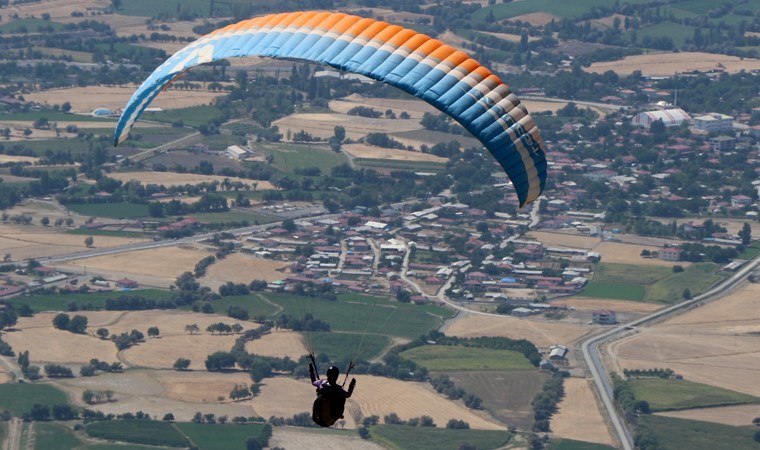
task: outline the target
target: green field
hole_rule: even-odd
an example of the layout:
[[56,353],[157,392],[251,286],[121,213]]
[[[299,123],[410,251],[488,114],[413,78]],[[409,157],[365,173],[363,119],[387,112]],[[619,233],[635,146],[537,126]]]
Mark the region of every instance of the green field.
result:
[[120,237],[129,238],[140,238],[145,239],[150,238],[152,234],[129,231],[105,230],[92,229],[92,230],[77,228],[79,229],[68,230],[64,233],[68,234],[97,237],[96,236]]
[[523,354],[516,351],[466,347],[462,346],[428,346],[414,348],[401,353],[402,357],[409,359],[431,371],[468,370],[512,370],[533,369],[533,366]]
[[80,51],[68,50],[49,47],[33,47],[33,51],[39,51],[46,55],[57,57],[65,56],[70,57],[72,61],[77,62],[86,63],[90,63],[94,62],[92,53]]
[[149,215],[147,204],[140,204],[134,203],[121,202],[117,203],[107,203],[71,204],[65,205],[71,210],[83,215],[97,217],[121,219],[127,219],[144,217]]
[[739,255],[738,259],[744,259],[748,260],[753,259],[759,255],[760,255],[760,241],[756,241],[745,248],[744,252]]
[[416,338],[442,325],[442,320],[453,316],[453,312],[438,306],[401,303],[384,298],[358,294],[340,294],[337,301],[333,301],[285,294],[268,294],[264,296],[285,309],[283,313],[302,318],[306,314],[312,314],[315,318],[327,321],[331,326],[331,331],[362,333],[366,330],[370,334],[380,334],[411,339]]
[[639,418],[652,431],[659,441],[660,448],[667,449],[712,450],[760,450],[760,443],[753,440],[753,434],[757,431],[757,427],[735,427],[714,423],[688,420],[652,415],[644,415]]
[[176,428],[187,436],[194,446],[203,450],[215,450],[242,449],[246,448],[246,441],[252,437],[261,437],[270,425],[258,424],[247,424],[243,425],[233,424],[217,424],[213,425],[207,424],[183,423],[177,423]]
[[272,155],[274,159],[272,165],[283,172],[290,173],[294,173],[295,169],[311,167],[318,167],[321,171],[322,175],[330,175],[332,168],[348,162],[347,157],[342,153],[337,153],[333,151],[325,144],[315,144],[275,143],[262,144],[257,145],[257,149],[269,155]]
[[171,424],[165,422],[142,420],[115,420],[111,421],[95,422],[86,425],[85,429],[87,434],[95,438],[126,442],[140,444],[179,447],[187,447],[189,443],[186,437],[182,434]]
[[35,311],[65,311],[69,303],[73,302],[80,306],[89,304],[98,309],[104,309],[106,299],[111,298],[116,298],[122,295],[138,295],[150,299],[158,300],[171,298],[171,291],[155,289],[145,289],[143,290],[134,290],[127,292],[103,292],[62,294],[32,295],[15,297],[9,300],[12,303],[18,307],[23,304],[27,304]]
[[23,19],[19,19],[0,26],[0,33],[6,34],[11,33],[35,33],[40,32],[40,28],[46,28],[51,27],[55,33],[63,29],[63,24],[61,23],[35,18],[25,18]]
[[705,291],[724,277],[715,273],[717,266],[712,263],[696,263],[686,267],[684,271],[679,273],[674,273],[671,267],[600,263],[597,268],[594,278],[583,291],[582,295],[589,297],[651,302],[674,303],[682,300],[683,291],[688,288],[694,296]]
[[377,169],[381,168],[399,170],[426,171],[444,171],[447,166],[443,163],[430,162],[422,161],[410,161],[392,160],[363,158],[355,158],[354,163],[358,166]]
[[194,213],[188,214],[183,217],[190,217],[203,222],[217,223],[224,222],[241,222],[246,221],[250,224],[265,224],[282,220],[268,214],[256,212],[228,211],[229,212],[207,213]]
[[[667,37],[671,39],[677,48],[681,48],[686,39],[691,39],[694,35],[694,27],[667,21],[643,27],[635,30],[636,40],[636,45],[641,45],[645,37],[654,39]],[[633,35],[633,31],[628,31],[625,35],[628,41],[632,40]]]
[[511,434],[506,431],[462,430],[446,429],[444,424],[437,424],[439,428],[425,427],[412,427],[400,425],[378,425],[370,428],[371,439],[393,449],[400,449],[450,450],[456,450],[466,443],[480,450],[501,448],[509,442]]
[[68,401],[65,393],[48,384],[28,384],[0,384],[0,410],[8,410],[15,416],[20,416],[24,413],[29,412],[34,404],[42,404],[52,406],[58,404],[66,404]]
[[551,439],[547,445],[546,450],[614,450],[614,447],[606,445],[594,443],[579,441],[568,439]]
[[[224,315],[230,306],[237,306],[246,310],[252,319],[261,316],[269,317],[280,311],[280,308],[267,302],[260,297],[255,295],[235,296],[229,296],[213,301],[212,305],[216,313]],[[181,309],[191,309],[190,305],[181,307]]]
[[[51,122],[102,122],[104,127],[110,123],[115,125],[116,119],[99,118],[88,115],[73,114],[64,112],[46,111],[37,111],[33,112],[22,112],[0,115],[3,120],[18,121],[26,121],[33,122],[41,118],[47,119]],[[49,141],[35,141],[23,143],[25,147],[30,147],[36,143],[47,142],[57,142],[57,140]]]
[[[554,0],[535,0],[528,2],[520,2],[498,3],[493,6],[478,9],[471,17],[477,21],[485,21],[491,9],[496,20],[506,19],[525,14],[537,12],[544,12],[563,18],[571,18],[579,16],[589,12],[592,7],[609,6],[608,0],[575,0],[571,2],[558,2]],[[648,0],[630,0],[626,2],[633,5],[637,4],[650,3]]]
[[682,294],[684,290],[688,288],[693,296],[705,291],[712,286],[723,279],[725,277],[715,273],[718,267],[715,263],[697,263],[685,268],[685,272],[675,273],[647,287],[645,301],[673,303],[683,300]]
[[396,137],[416,140],[425,142],[428,147],[431,147],[436,144],[441,143],[447,143],[451,141],[456,141],[460,143],[463,149],[473,147],[479,148],[484,145],[478,140],[468,133],[467,135],[460,135],[424,129],[420,130],[416,130],[394,133],[391,134],[392,137]]
[[644,286],[630,284],[592,281],[587,286],[580,294],[587,297],[625,300],[638,301],[642,301],[645,296],[645,290]]
[[363,339],[361,333],[330,333],[308,332],[304,334],[304,343],[317,354],[323,353],[329,355],[331,361],[349,361],[358,358],[368,360],[377,357],[386,348],[391,344],[391,339],[387,336],[376,334],[371,334],[365,335]]
[[219,117],[222,112],[217,108],[212,106],[204,105],[185,108],[172,109],[159,112],[148,112],[143,115],[141,120],[148,121],[152,121],[164,123],[173,123],[181,120],[187,126],[197,127]]
[[70,428],[60,424],[55,423],[37,422],[34,424],[35,444],[35,448],[40,449],[71,449],[78,448],[82,445],[81,441]]
[[760,398],[737,392],[724,389],[717,387],[684,380],[653,378],[634,379],[629,382],[636,399],[647,401],[653,411],[663,411],[722,406],[755,403],[760,403]]

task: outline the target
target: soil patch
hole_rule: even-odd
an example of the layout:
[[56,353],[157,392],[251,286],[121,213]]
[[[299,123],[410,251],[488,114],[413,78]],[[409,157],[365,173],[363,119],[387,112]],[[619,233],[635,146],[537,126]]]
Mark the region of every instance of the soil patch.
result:
[[752,424],[752,420],[756,417],[760,417],[760,405],[740,405],[734,406],[692,409],[680,411],[675,411],[656,413],[659,415],[684,419],[719,423],[732,426],[748,426]]
[[760,67],[760,61],[755,59],[699,52],[682,52],[678,53],[654,53],[630,56],[621,60],[613,61],[597,62],[585,69],[589,72],[601,74],[611,69],[618,74],[628,75],[639,69],[644,76],[668,76],[673,75],[677,72],[682,72],[698,70],[703,71],[708,71],[722,65],[727,73],[737,73],[743,70],[748,71]]
[[341,146],[344,152],[355,158],[364,158],[389,160],[410,161],[424,161],[435,162],[445,164],[448,159],[434,155],[412,151],[385,148],[363,144],[348,144]]
[[281,330],[275,330],[261,338],[248,342],[245,348],[248,353],[262,356],[281,357],[288,357],[294,360],[298,360],[301,356],[309,354],[303,342],[302,334],[291,331]]
[[551,428],[553,435],[563,438],[609,445],[615,445],[613,441],[588,380],[577,378],[566,378],[564,382],[564,390],[565,394],[559,405],[559,411],[551,418]]
[[341,448],[357,450],[382,450],[386,448],[376,443],[361,439],[357,436],[338,435],[331,433],[325,433],[324,430],[308,430],[303,428],[289,427],[274,427],[273,434],[269,442],[271,448],[297,449],[324,450],[333,450],[337,448]]
[[200,281],[202,285],[211,287],[213,290],[217,290],[219,286],[228,282],[249,284],[252,280],[257,280],[275,281],[284,279],[287,275],[284,271],[288,264],[280,261],[265,259],[242,253],[233,253],[209,266],[206,274]]
[[610,300],[582,297],[575,297],[568,299],[563,299],[550,302],[554,305],[565,306],[577,309],[583,311],[592,311],[609,309],[618,312],[643,313],[651,313],[663,307],[663,305],[646,303],[617,300]]

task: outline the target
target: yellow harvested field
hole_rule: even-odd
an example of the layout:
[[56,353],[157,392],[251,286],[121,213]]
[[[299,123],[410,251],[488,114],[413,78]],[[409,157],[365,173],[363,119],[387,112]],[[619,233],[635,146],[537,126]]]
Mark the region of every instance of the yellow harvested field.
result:
[[331,433],[327,434],[319,430],[310,430],[305,428],[293,427],[285,427],[279,426],[272,429],[273,433],[269,441],[270,448],[298,449],[321,450],[347,449],[358,450],[384,450],[385,447],[353,435],[339,435]]
[[[95,86],[54,89],[25,94],[26,100],[51,105],[60,105],[66,102],[70,103],[72,107],[71,112],[88,114],[98,108],[106,108],[117,111],[122,109],[139,85],[127,85],[125,86]],[[157,96],[150,106],[152,108],[161,108],[165,110],[184,108],[194,106],[211,104],[213,100],[223,94],[216,92],[169,89]],[[143,126],[150,126],[141,122]]]
[[760,284],[747,284],[723,298],[651,327],[638,329],[638,333],[611,344],[607,350],[620,369],[641,369],[667,367],[689,380],[716,386],[753,395],[760,396],[760,350]]
[[316,137],[328,139],[334,135],[334,127],[339,126],[345,127],[347,139],[357,140],[373,132],[379,132],[386,133],[390,130],[397,132],[409,131],[423,129],[418,120],[412,119],[398,119],[372,118],[334,113],[296,113],[275,121],[274,125],[278,126],[281,132],[286,133],[289,129],[293,135],[302,130]]
[[269,181],[241,179],[214,175],[207,175],[187,173],[165,172],[156,172],[148,171],[144,172],[128,172],[112,173],[107,176],[125,182],[136,180],[145,185],[150,185],[179,186],[188,184],[193,185],[204,183],[210,183],[216,181],[220,183],[227,179],[233,182],[239,181],[251,187],[256,184],[256,190],[269,190],[274,188]]
[[[519,34],[502,33],[494,32],[487,32],[483,31],[482,33],[496,37],[500,39],[512,42],[521,42],[521,35]],[[528,36],[528,41],[531,42],[540,39],[540,37]]]
[[563,18],[546,13],[540,12],[534,12],[536,13],[531,13],[513,17],[509,20],[514,21],[520,21],[529,23],[534,26],[541,26],[546,25],[552,22],[553,20],[559,22]]
[[[461,403],[449,400],[436,393],[428,383],[408,382],[388,378],[363,375],[357,378],[357,387],[353,397],[347,401],[345,413],[346,428],[356,428],[361,422],[361,418],[373,415],[383,416],[395,411],[404,420],[425,415],[432,417],[438,426],[442,427],[451,419],[463,420],[469,423],[471,428],[493,430],[504,429],[504,425],[483,413],[471,411]],[[291,378],[277,377],[264,380],[260,395],[252,401],[252,405],[261,416],[266,417],[272,415],[288,417],[306,411],[310,411],[314,397],[314,389],[307,379],[296,380]]]
[[615,445],[601,412],[594,393],[588,380],[579,378],[565,378],[564,389],[565,394],[558,406],[559,410],[551,417],[552,436],[608,445]]
[[524,319],[508,316],[503,317],[469,314],[461,315],[448,324],[445,331],[447,335],[469,338],[483,336],[489,336],[506,337],[514,339],[520,339],[524,338],[530,341],[539,348],[547,348],[558,343],[567,345],[597,330],[598,326],[592,327],[554,321],[543,321]]
[[303,336],[299,333],[286,330],[275,330],[259,339],[248,341],[245,348],[248,353],[262,356],[279,357],[288,357],[294,360],[298,360],[301,356],[309,354],[305,346],[303,340]]
[[587,311],[593,311],[603,309],[610,309],[619,312],[644,313],[651,313],[663,307],[663,305],[639,302],[615,300],[607,300],[595,298],[577,297],[568,298],[550,302],[554,305],[560,305],[574,308],[578,310]]
[[659,415],[684,419],[718,423],[733,426],[750,426],[754,417],[760,417],[760,405],[743,405],[722,407],[708,408],[692,409],[680,411],[673,411],[657,413]]
[[584,70],[594,73],[602,73],[611,70],[619,74],[628,75],[639,69],[644,76],[669,76],[677,73],[696,70],[706,71],[716,68],[719,64],[723,65],[727,73],[736,73],[744,70],[749,71],[760,67],[760,60],[748,58],[699,52],[681,52],[677,53],[654,53],[630,56],[617,61],[596,62]]
[[257,280],[275,281],[284,279],[287,275],[284,270],[287,266],[286,262],[260,258],[244,253],[233,253],[209,266],[206,275],[200,280],[202,284],[216,290],[220,286],[228,282],[241,283],[249,284],[252,280]]
[[[236,383],[250,383],[250,376],[246,373],[175,372],[151,370],[133,370],[118,374],[103,374],[93,377],[80,377],[57,381],[58,385],[64,389],[75,404],[106,413],[122,414],[128,412],[141,411],[160,418],[170,411],[178,421],[190,421],[195,413],[199,411],[232,417],[240,415],[247,417],[256,414],[250,405],[238,404],[227,401],[221,402],[217,400],[218,396],[228,397],[229,393]],[[81,400],[83,391],[88,389],[98,391],[112,390],[116,401],[95,405],[85,405]],[[199,401],[198,398],[208,398],[208,401]]]
[[346,144],[342,146],[344,152],[355,158],[361,158],[380,159],[406,161],[422,161],[429,162],[446,163],[448,159],[430,154],[413,151],[400,150],[396,149],[390,149],[374,146],[362,144]]
[[[52,320],[56,313],[39,313],[34,321],[29,321],[25,318],[19,318],[17,326],[18,331],[5,334],[4,340],[9,343],[17,354],[29,350],[31,362],[38,365],[49,364],[85,364],[93,358],[108,362],[114,362],[118,360],[116,347],[113,342],[95,337],[88,334],[76,334],[52,328]],[[34,326],[41,320],[47,319],[47,324],[43,327]]]
[[531,231],[526,234],[527,237],[534,239],[549,247],[556,247],[554,246],[587,249],[594,249],[601,241],[601,239],[597,237],[585,236],[574,234],[570,234],[554,232]]
[[[202,21],[177,21],[169,22],[151,21],[151,26],[154,29],[149,29],[145,19],[140,17],[128,16],[113,14],[114,18],[107,22],[117,29],[116,34],[121,37],[129,37],[132,35],[142,35],[149,36],[155,32],[172,35],[178,37],[191,37],[196,38],[200,36],[192,30],[195,26],[202,25]],[[155,27],[169,27],[169,30],[165,31],[155,29]],[[181,46],[187,45],[187,43],[177,43]]]
[[390,99],[367,97],[357,94],[352,94],[339,100],[334,100],[329,102],[329,109],[339,113],[346,114],[351,109],[357,106],[362,106],[371,107],[384,114],[386,110],[391,109],[395,113],[397,117],[403,112],[407,112],[411,118],[417,120],[421,119],[425,112],[434,113],[440,113],[435,107],[420,99]]
[[[539,241],[547,247],[564,247],[586,249],[599,253],[603,262],[609,263],[642,265],[671,267],[675,263],[654,258],[641,258],[641,250],[659,251],[659,247],[655,246],[603,241],[598,237],[594,237],[568,233],[554,232],[532,231],[527,236]],[[678,262],[683,266],[689,266],[690,262]]]
[[80,22],[85,19],[81,18],[72,17],[71,13],[75,11],[85,13],[92,11],[100,11],[112,4],[107,0],[46,0],[44,6],[44,10],[41,10],[40,3],[34,2],[23,4],[15,4],[17,2],[8,2],[13,4],[3,8],[2,20],[0,18],[0,23],[5,23],[14,20],[11,16],[15,13],[21,18],[34,16],[39,17],[42,12],[49,14],[51,21],[68,23],[73,20]]
[[4,367],[4,366],[0,365],[0,384],[3,384],[8,382],[11,381],[12,377],[11,373],[7,372]]
[[[125,276],[148,285],[167,286],[175,281],[178,276],[187,271],[192,271],[197,262],[208,255],[208,251],[185,247],[164,247],[152,249],[135,251],[81,259],[68,262],[67,265],[73,267],[86,268],[88,272],[102,274],[108,279],[117,279]],[[99,237],[95,239],[97,245]]]
[[[9,253],[14,261],[31,258],[39,258],[83,251],[87,250],[84,240],[88,236],[62,233],[62,228],[36,226],[23,226],[7,224],[0,224],[0,252],[4,255]],[[94,248],[106,248],[134,243],[143,242],[145,239],[105,236],[94,236]],[[62,215],[55,210],[49,214],[41,213],[34,218],[36,222],[44,216],[48,216],[51,222],[55,221],[57,215]]]
[[23,162],[28,162],[33,164],[40,160],[38,157],[25,156],[0,154],[0,163]]

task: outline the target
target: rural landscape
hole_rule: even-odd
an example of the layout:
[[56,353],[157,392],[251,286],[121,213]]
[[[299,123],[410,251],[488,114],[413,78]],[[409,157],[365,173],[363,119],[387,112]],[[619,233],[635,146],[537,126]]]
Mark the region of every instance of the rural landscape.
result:
[[[0,0],[0,394],[0,447],[4,450],[65,449],[308,449],[760,450],[760,40],[760,1],[646,0],[379,2],[372,0]],[[333,427],[322,428],[311,419],[315,390],[308,375],[312,360],[322,378],[331,365],[340,369],[339,383],[357,385]],[[418,92],[403,84],[411,63],[456,72],[456,89],[440,92],[441,80]],[[392,34],[340,35],[338,25],[356,16],[391,25]],[[328,39],[357,51],[344,65],[329,63],[317,50]],[[279,39],[316,17],[336,26]],[[483,116],[509,131],[509,151],[503,148]],[[375,69],[371,50],[398,58]],[[398,45],[399,36],[414,36],[417,48]],[[304,41],[315,44],[303,55],[291,55]],[[466,115],[479,107],[486,112],[473,121]],[[216,50],[236,57],[209,57]]]

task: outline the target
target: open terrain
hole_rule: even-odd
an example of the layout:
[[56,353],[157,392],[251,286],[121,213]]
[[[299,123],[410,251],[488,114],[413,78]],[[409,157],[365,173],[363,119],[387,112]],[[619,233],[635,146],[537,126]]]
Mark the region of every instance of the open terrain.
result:
[[619,369],[627,368],[632,369],[669,368],[689,380],[760,397],[760,386],[755,382],[760,376],[760,284],[746,284],[741,288],[718,301],[699,307],[664,322],[648,327],[638,329],[636,333],[611,344],[608,349]]
[[333,450],[337,448],[348,448],[358,450],[383,450],[385,447],[370,441],[361,439],[354,433],[345,435],[323,430],[312,430],[295,427],[277,427],[273,429],[273,435],[269,442],[270,447],[274,448],[276,447],[288,449],[307,448],[311,450]]
[[387,160],[410,161],[428,161],[443,164],[447,162],[446,158],[440,157],[435,155],[412,151],[385,148],[363,144],[346,144],[341,147],[344,152],[355,158],[383,159]]
[[283,357],[289,357],[294,360],[298,360],[302,356],[307,355],[308,351],[304,344],[302,335],[296,332],[285,330],[275,330],[259,339],[254,340],[247,343],[245,348],[248,353],[262,356]]
[[708,71],[722,65],[727,73],[735,73],[743,70],[748,71],[760,67],[760,61],[754,59],[700,52],[681,52],[677,53],[653,53],[630,56],[618,61],[596,62],[584,70],[595,73],[603,73],[609,70],[613,70],[620,75],[628,75],[639,69],[644,76],[671,76],[678,72],[695,71],[693,70]]
[[[444,426],[451,418],[467,421],[472,429],[498,430],[505,427],[483,412],[472,411],[459,402],[449,400],[436,393],[428,383],[406,382],[388,378],[363,375],[358,377],[356,396],[347,401],[345,414],[346,428],[355,428],[362,418],[374,415],[382,417],[394,411],[403,420],[424,415],[431,416],[438,426]],[[263,380],[260,395],[250,401],[257,413],[264,417],[272,415],[289,417],[295,414],[311,410],[311,400],[313,396],[313,389],[307,379],[295,380],[291,378],[276,377]]]
[[558,406],[560,410],[551,418],[551,428],[553,436],[589,442],[612,445],[613,441],[588,379],[572,378],[565,378],[564,385],[565,394]]
[[[138,181],[145,185],[151,184],[169,186],[194,185],[202,183],[210,183],[216,181],[220,183],[229,177],[214,175],[207,175],[187,173],[165,172],[157,172],[147,171],[145,172],[122,172],[109,174],[108,176],[123,182],[134,180]],[[270,182],[261,180],[254,180],[229,178],[232,182],[239,181],[251,187],[255,182],[257,190],[261,190],[274,189]]]
[[169,287],[176,279],[181,274],[192,269],[199,260],[209,255],[206,250],[185,246],[179,247],[166,247],[80,259],[68,262],[62,269],[72,268],[79,272],[86,270],[88,274],[95,274],[103,276],[107,279],[119,279],[125,276],[145,285],[157,287]]
[[[58,21],[72,20],[72,12],[78,12],[99,11],[109,6],[110,2],[106,0],[47,0],[45,3],[45,12],[50,15],[51,20]],[[37,2],[16,4],[16,2],[7,2],[12,4],[5,8],[0,23],[10,22],[12,14],[17,14],[21,18],[40,15],[40,6]]]
[[[61,105],[68,101],[71,105],[71,112],[85,114],[89,114],[97,108],[105,108],[115,111],[121,110],[138,87],[137,85],[128,85],[126,86],[94,86],[54,89],[30,93],[25,95],[27,100],[49,105]],[[196,91],[173,89],[169,89],[159,94],[149,107],[166,110],[177,109],[200,105],[208,105],[222,93],[200,90]],[[137,128],[150,125],[140,122]]]
[[678,411],[670,411],[658,413],[658,415],[677,418],[717,423],[734,426],[745,426],[750,425],[755,417],[760,417],[760,405],[754,404],[750,405],[741,405],[721,407],[690,409]]
[[219,286],[228,282],[249,284],[253,280],[277,281],[285,278],[287,274],[284,269],[287,267],[287,263],[275,260],[259,258],[249,254],[237,252],[226,256],[224,259],[218,260],[207,268],[206,275],[200,280],[203,285],[211,287],[213,290],[217,290]]
[[567,345],[592,332],[595,328],[581,325],[552,321],[544,321],[520,318],[509,316],[499,317],[470,314],[464,315],[460,314],[454,321],[448,323],[445,330],[447,335],[462,337],[495,336],[517,339],[527,339],[540,348],[544,349],[559,343]]
[[662,307],[662,305],[648,303],[601,299],[597,298],[579,297],[573,297],[568,299],[563,299],[552,301],[552,305],[560,305],[569,307],[584,311],[593,311],[603,309],[610,309],[617,312],[640,313],[651,313]]

